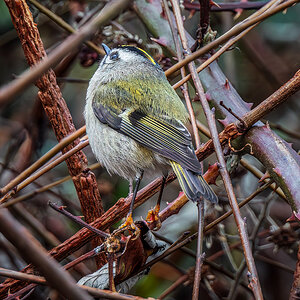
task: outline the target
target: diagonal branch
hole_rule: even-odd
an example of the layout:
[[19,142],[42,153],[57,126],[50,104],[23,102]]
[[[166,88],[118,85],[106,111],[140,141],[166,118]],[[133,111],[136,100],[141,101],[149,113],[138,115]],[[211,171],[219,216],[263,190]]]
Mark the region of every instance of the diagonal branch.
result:
[[105,24],[111,19],[118,15],[128,4],[130,0],[111,0],[101,11],[98,15],[85,24],[82,28],[75,33],[70,36],[47,57],[42,60],[32,68],[24,72],[20,77],[4,87],[0,91],[0,105],[2,105],[22,91],[26,87],[37,80],[40,76],[42,74],[55,65],[76,47],[78,46],[94,32],[101,26]]
[[76,284],[73,278],[66,272],[62,270],[60,266],[53,258],[49,257],[47,253],[28,231],[19,223],[14,219],[7,209],[0,209],[0,217],[1,231],[6,238],[17,248],[22,256],[28,261],[33,262],[45,277],[51,286],[59,291],[61,295],[71,299],[76,299],[80,300],[85,299],[92,299],[88,294],[80,289]]
[[[58,141],[75,132],[75,127],[72,121],[72,118],[65,101],[57,84],[54,72],[50,70],[35,83],[39,89],[38,96],[41,101],[52,126]],[[99,217],[103,210],[95,176],[91,171],[87,169],[87,159],[82,151],[79,151],[66,160],[66,162],[80,201],[83,213],[87,221],[90,222]],[[32,66],[38,63],[46,54],[37,28],[33,21],[31,13],[25,1],[5,1],[8,7],[15,27],[19,36],[28,64]],[[78,139],[72,143],[65,147],[62,151],[64,153],[80,144]]]

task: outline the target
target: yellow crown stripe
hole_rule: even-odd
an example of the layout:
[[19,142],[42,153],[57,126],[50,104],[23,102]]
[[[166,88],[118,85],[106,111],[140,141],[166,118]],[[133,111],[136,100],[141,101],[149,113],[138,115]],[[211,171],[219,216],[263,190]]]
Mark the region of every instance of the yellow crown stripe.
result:
[[155,60],[145,51],[143,49],[137,48],[142,52],[143,52],[148,59],[155,65],[157,64]]
[[143,53],[148,60],[151,61],[152,64],[157,65],[157,62],[151,57],[153,56],[150,56],[147,52],[142,49],[141,48],[128,45],[121,45],[121,47],[130,47],[138,49],[139,51]]

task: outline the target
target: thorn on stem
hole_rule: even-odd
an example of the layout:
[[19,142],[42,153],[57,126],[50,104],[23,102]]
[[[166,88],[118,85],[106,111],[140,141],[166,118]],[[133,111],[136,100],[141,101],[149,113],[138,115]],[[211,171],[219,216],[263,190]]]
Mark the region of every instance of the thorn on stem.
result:
[[227,90],[231,89],[230,88],[229,82],[227,78],[224,85]]

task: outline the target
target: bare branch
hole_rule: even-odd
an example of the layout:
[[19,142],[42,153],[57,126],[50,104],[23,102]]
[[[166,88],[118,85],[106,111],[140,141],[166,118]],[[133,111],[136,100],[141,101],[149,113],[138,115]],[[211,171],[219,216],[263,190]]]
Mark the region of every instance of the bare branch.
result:
[[49,257],[47,253],[28,231],[13,218],[7,209],[0,209],[0,225],[1,231],[6,238],[18,249],[20,254],[28,261],[36,265],[52,287],[58,290],[61,294],[70,299],[76,299],[81,300],[88,299],[92,299],[88,294],[77,287],[73,278],[66,272],[62,270],[60,266],[53,258]]

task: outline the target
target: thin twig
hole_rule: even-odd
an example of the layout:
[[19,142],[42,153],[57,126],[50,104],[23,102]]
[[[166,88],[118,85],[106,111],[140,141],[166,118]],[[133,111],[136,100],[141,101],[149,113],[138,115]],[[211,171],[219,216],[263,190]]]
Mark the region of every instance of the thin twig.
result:
[[[39,11],[43,13],[48,17],[62,28],[68,32],[71,33],[75,33],[76,31],[76,29],[75,29],[61,18],[39,2],[35,0],[28,0],[31,4],[35,6]],[[93,43],[94,42],[89,41],[83,42],[92,49],[99,54],[103,56],[105,54],[104,50]]]
[[201,200],[197,202],[198,214],[198,231],[197,246],[197,250],[195,268],[194,279],[192,297],[193,300],[198,300],[199,296],[200,285],[201,279],[203,262],[205,254],[202,252],[203,244],[203,237],[204,217],[204,201],[202,198]]
[[[195,115],[188,91],[188,86],[185,82],[181,90],[185,100],[189,114],[193,132],[195,140],[196,148],[199,148],[201,144],[200,139],[199,133],[197,127]],[[176,50],[178,61],[182,61],[182,51],[179,39],[178,38],[178,31],[173,22],[173,20],[171,17],[170,10],[168,6],[167,0],[163,0],[163,5],[164,5],[163,9],[165,10],[171,30]],[[180,70],[182,78],[185,78],[186,74],[185,68],[183,66]],[[186,57],[187,54],[189,53],[185,52],[184,51]],[[184,50],[186,50],[185,47]]]
[[20,78],[15,80],[9,84],[0,89],[0,105],[2,105],[22,91],[26,87],[37,80],[40,76],[50,68],[58,63],[66,54],[70,52],[79,45],[91,34],[97,30],[102,26],[109,20],[117,15],[129,4],[130,0],[112,0],[103,8],[99,14],[88,22],[80,29],[75,33],[71,35],[48,56],[44,58],[41,62],[37,64],[23,73]]
[[4,187],[0,189],[0,195],[4,195],[11,190],[30,175],[34,172],[49,160],[72,142],[77,138],[85,133],[85,126],[82,127],[63,139],[56,145],[50,150],[35,162],[29,167],[12,180]]
[[57,262],[53,258],[49,257],[47,253],[27,230],[15,220],[7,209],[0,209],[0,227],[3,234],[19,251],[25,259],[34,263],[44,275],[51,286],[59,291],[63,295],[68,298],[81,300],[86,299],[93,299],[85,292],[84,292],[77,287],[73,278],[66,272],[62,270]]
[[[261,22],[257,22],[257,23],[251,26],[250,26],[243,31],[237,35],[230,38],[220,49],[207,59],[198,67],[197,68],[197,73],[201,72],[204,69],[208,66],[220,56],[229,49],[239,40],[243,37],[250,31],[257,26]],[[173,86],[174,89],[176,89],[186,82],[191,78],[191,74],[189,74],[183,78],[175,84]],[[262,13],[266,10],[272,5],[278,1],[276,0],[272,0],[259,11],[257,11]],[[254,14],[249,17],[249,20],[251,16],[252,17],[252,19]]]
[[[198,211],[198,232],[197,249],[197,253],[195,271],[193,290],[192,297],[193,300],[198,300],[199,294],[199,289],[200,285],[202,268],[203,258],[202,248],[203,238],[204,214],[204,202],[203,204],[204,199],[202,197],[197,201]],[[177,26],[177,27],[183,48],[186,55],[192,54],[190,49],[189,49],[181,14],[180,8],[177,0],[171,0],[172,5]],[[193,124],[193,128],[195,127],[194,133],[199,135],[194,114],[193,113],[189,115]],[[188,66],[191,73],[192,71],[193,63],[189,63]],[[200,139],[199,137],[197,148],[200,146]],[[191,106],[191,111],[193,111],[192,108]],[[198,94],[200,92],[197,90]]]
[[[212,42],[206,45],[200,49],[188,56],[180,62],[177,63],[170,68],[165,72],[167,77],[169,76],[190,62],[200,57],[204,54],[224,43],[234,36],[240,33],[249,27],[268,18],[269,17],[299,2],[300,0],[289,0],[278,6],[253,18],[247,19],[237,24],[224,34]],[[261,8],[264,9],[264,7]],[[256,11],[259,12],[261,11]]]
[[[28,193],[12,199],[10,201],[0,204],[0,209],[9,207],[15,204],[32,198],[37,195],[41,193],[48,192],[53,192],[49,189],[51,189],[56,186],[65,182],[72,179],[70,175],[64,177],[49,184],[43,186]],[[93,170],[102,166],[98,163],[96,163],[87,167],[92,170]],[[60,195],[55,194],[55,196],[60,197]],[[68,199],[62,199],[63,202]]]
[[[248,235],[247,234],[244,221],[241,216],[240,212],[235,195],[233,189],[229,174],[226,168],[226,163],[223,154],[221,146],[218,139],[218,135],[216,125],[214,121],[214,114],[208,117],[208,122],[211,134],[213,139],[217,157],[220,164],[220,173],[223,180],[230,204],[232,208],[235,220],[238,227],[239,232],[243,248],[246,261],[251,278],[250,285],[257,300],[258,299],[263,299],[263,297],[253,257],[251,249],[249,245]],[[203,100],[206,101],[205,95]]]
[[64,209],[64,207],[56,205],[56,204],[50,201],[48,203],[49,206],[58,212],[62,214],[81,226],[86,228],[100,236],[104,238],[106,238],[110,236],[109,234],[105,233],[105,232],[91,226],[82,220],[79,216],[75,216],[69,212]]
[[189,275],[185,274],[181,276],[173,283],[173,284],[160,295],[158,299],[161,300],[163,299],[176,289],[176,288],[180,286],[184,283],[189,280]]

